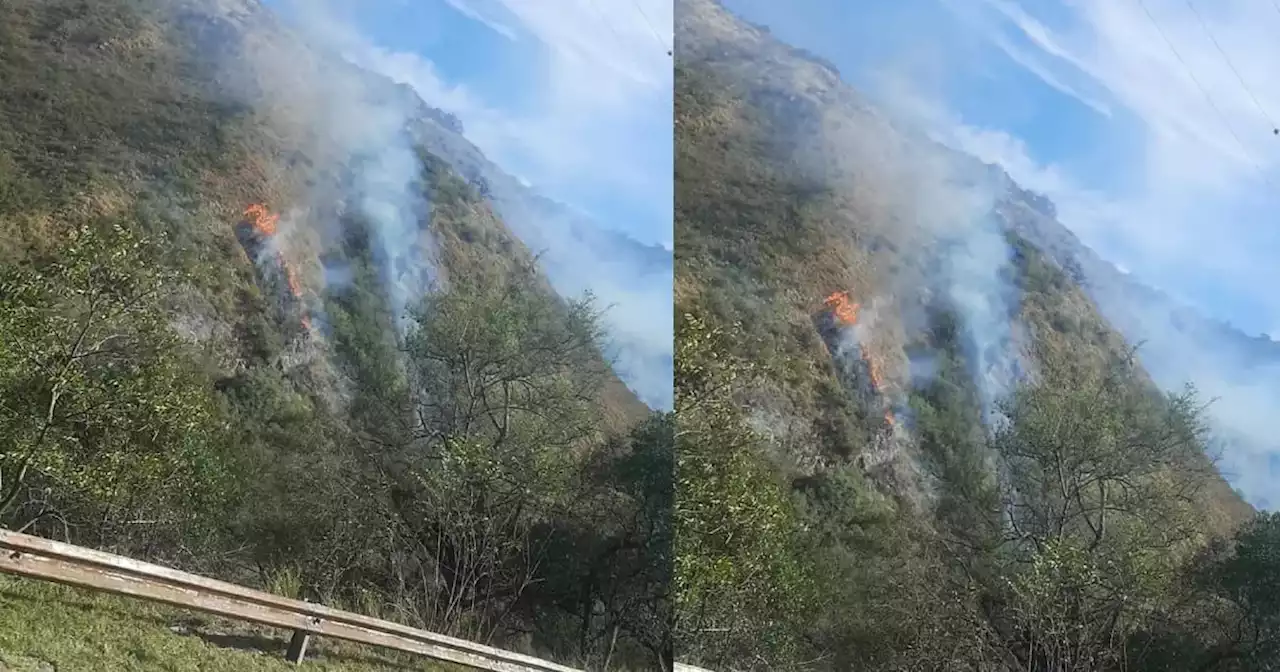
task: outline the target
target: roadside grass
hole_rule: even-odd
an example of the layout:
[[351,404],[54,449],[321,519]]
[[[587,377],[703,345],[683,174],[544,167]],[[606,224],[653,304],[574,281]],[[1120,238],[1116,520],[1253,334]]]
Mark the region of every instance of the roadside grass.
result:
[[186,610],[14,577],[0,576],[0,672],[274,672],[288,670],[347,672],[461,672],[464,668],[434,663],[421,658],[321,638],[313,639],[305,663],[296,667],[282,658],[291,634],[281,630],[233,622]]

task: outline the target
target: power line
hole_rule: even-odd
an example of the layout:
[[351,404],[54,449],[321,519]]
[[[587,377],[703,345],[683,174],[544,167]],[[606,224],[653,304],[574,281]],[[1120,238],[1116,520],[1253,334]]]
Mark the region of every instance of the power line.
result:
[[[1212,32],[1201,14],[1191,0],[1184,0],[1187,6],[1197,18],[1203,30],[1221,55],[1251,99],[1257,109],[1269,123],[1274,131],[1278,128],[1274,120],[1264,108],[1261,103]],[[1272,4],[1280,11],[1280,5],[1276,5],[1276,0],[1272,0]]]
[[[1280,3],[1276,0],[1271,0],[1271,4],[1276,11],[1278,16],[1280,16]],[[1280,127],[1273,130],[1274,134],[1280,136]]]
[[1218,105],[1213,101],[1212,97],[1155,18],[1144,0],[1135,0],[1143,10],[1149,20],[1200,91],[1207,102],[1217,115],[1264,182],[1270,185],[1270,181],[1261,167],[1252,157],[1246,146]]
[[[587,3],[593,12],[608,28],[613,35],[621,43],[625,42],[622,37],[608,17],[594,0],[587,0]],[[667,47],[666,43],[649,22],[647,17],[637,4],[633,4],[644,20],[649,29],[655,38],[663,48],[667,50],[668,56],[672,55],[672,49]]]
[[606,15],[602,12],[597,4],[594,0],[587,0],[587,4],[591,7],[592,12],[604,23],[617,40],[621,43],[623,39]]
[[[667,46],[666,40],[662,38],[649,19],[646,13],[645,13],[640,5],[639,0],[633,0],[632,4],[658,42],[665,47]],[[672,55],[673,47],[668,47],[668,55]]]

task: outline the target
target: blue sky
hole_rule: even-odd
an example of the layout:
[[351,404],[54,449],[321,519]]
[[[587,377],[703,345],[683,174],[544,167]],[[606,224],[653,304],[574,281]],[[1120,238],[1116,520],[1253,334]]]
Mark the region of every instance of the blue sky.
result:
[[[891,3],[849,3],[838,0],[723,0],[738,15],[769,28],[780,39],[823,56],[840,68],[843,77],[895,112],[913,117],[946,143],[1003,167],[1022,185],[1049,195],[1057,204],[1061,221],[1103,257],[1206,314],[1255,334],[1280,334],[1280,140],[1272,131],[1280,117],[1280,6],[1270,0],[905,0]],[[1244,433],[1253,443],[1224,455],[1225,474],[1258,506],[1280,507],[1280,449],[1274,448],[1272,420],[1280,413],[1280,369],[1225,373],[1212,352],[1175,338],[1162,352],[1147,354],[1198,385],[1216,421]]]
[[590,214],[604,226],[624,232],[645,243],[670,247],[672,212],[671,57],[671,0],[297,0],[267,0],[266,4],[313,22],[321,15],[330,26],[341,26],[345,50],[352,60],[414,87],[427,102],[460,116],[469,139],[507,171],[530,183],[538,192]]

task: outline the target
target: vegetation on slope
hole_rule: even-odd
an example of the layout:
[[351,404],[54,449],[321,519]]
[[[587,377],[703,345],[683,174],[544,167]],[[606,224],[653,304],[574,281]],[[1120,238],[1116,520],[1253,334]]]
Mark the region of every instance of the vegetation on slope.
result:
[[[892,165],[823,163],[823,133],[840,117],[870,133],[894,134],[818,71],[708,2],[687,1],[678,13],[683,46],[677,61],[677,396],[676,621],[679,655],[716,669],[1002,670],[1263,670],[1277,663],[1275,601],[1263,597],[1279,568],[1280,517],[1248,511],[1212,468],[1212,446],[1195,393],[1161,395],[1072,279],[1007,228],[1012,262],[1004,278],[1018,290],[1012,316],[1027,332],[1027,377],[997,402],[1005,421],[986,422],[965,315],[938,290],[928,269],[939,264],[946,242],[936,232],[909,230],[910,213],[894,211]],[[880,419],[840,370],[840,352],[814,327],[822,296],[850,287],[860,300],[891,292],[879,310],[905,316],[871,326],[870,348],[928,365],[926,374],[906,378],[908,443],[886,451]]]
[[[414,190],[430,208],[416,213],[419,235],[430,235],[437,252],[437,289],[413,300],[413,315],[399,336],[374,239],[377,224],[339,203],[356,157],[335,157],[294,142],[307,134],[219,89],[214,80],[241,36],[178,1],[5,2],[0,15],[0,258],[0,524],[203,573],[591,667],[646,668],[670,662],[669,597],[672,420],[649,412],[620,383],[601,354],[597,311],[590,300],[561,300],[540,276],[535,261],[472,186],[420,146]],[[245,204],[308,201],[310,216],[338,234],[315,255],[347,277],[327,284],[301,272],[275,280],[247,256],[232,227]],[[305,289],[314,323],[301,322],[295,305]],[[281,30],[266,18],[244,30]],[[225,62],[209,63],[209,42]],[[24,637],[10,624],[0,636]]]

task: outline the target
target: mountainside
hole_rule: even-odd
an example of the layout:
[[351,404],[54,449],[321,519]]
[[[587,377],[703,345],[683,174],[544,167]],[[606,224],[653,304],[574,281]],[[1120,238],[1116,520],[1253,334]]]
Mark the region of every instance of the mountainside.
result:
[[[1080,263],[1106,267],[1055,220],[1051,202],[1017,187],[1003,171],[935,144],[916,129],[899,126],[874,108],[824,63],[782,43],[710,2],[683,2],[678,33],[684,38],[685,112],[676,121],[685,138],[703,131],[746,136],[742,148],[725,147],[720,160],[765,179],[782,198],[758,205],[765,195],[742,188],[746,177],[717,181],[680,177],[683,247],[678,247],[679,299],[704,300],[714,310],[760,313],[767,301],[790,312],[786,326],[770,324],[779,335],[776,351],[821,360],[831,345],[802,332],[833,292],[848,292],[864,313],[859,320],[888,405],[905,405],[907,390],[931,367],[930,355],[915,352],[932,305],[944,304],[966,322],[978,393],[991,401],[1012,389],[1020,374],[1035,368],[1026,351],[1046,327],[1097,356],[1129,347],[1092,301]],[[867,437],[826,434],[827,443],[802,442],[819,451],[796,457],[801,462],[856,453]],[[1028,262],[1046,263],[1051,285],[1042,297],[1022,280]],[[715,162],[691,151],[682,155],[702,169]],[[790,389],[786,396],[804,395],[813,400],[828,391]],[[761,212],[749,221],[734,220],[748,206]],[[749,237],[727,233],[742,226],[759,226]],[[1072,322],[1065,334],[1063,324],[1036,324],[1052,320]],[[691,144],[700,149],[707,141],[695,135]],[[760,419],[775,433],[781,423]]]
[[1055,219],[1052,203],[1038,195],[1020,189],[1001,173],[1009,186],[1004,198],[1020,215],[1013,224],[1020,235],[1038,247],[1088,293],[1108,322],[1132,343],[1141,345],[1137,355],[1156,381],[1168,390],[1191,381],[1205,398],[1213,400],[1207,411],[1217,440],[1222,446],[1224,472],[1252,497],[1251,503],[1261,508],[1274,507],[1270,453],[1278,446],[1265,419],[1280,405],[1280,344],[1265,335],[1249,336],[1233,326],[1209,318],[1122,271],[1082,244],[1069,230]]
[[[465,137],[463,125],[454,116],[426,107],[416,116],[431,121],[417,128],[417,142],[443,159],[490,201],[519,238],[537,254],[550,282],[563,295],[576,296],[590,290],[602,303],[613,306],[608,316],[617,371],[647,404],[657,408],[669,408],[671,371],[670,330],[667,320],[672,271],[672,253],[658,246],[645,245],[620,233],[610,231],[565,206],[537,194],[488,159]],[[400,94],[418,105],[423,105],[409,88],[404,86]]]
[[1215,469],[1217,442],[1209,429],[1229,430],[1178,377],[1193,378],[1150,344],[1134,353],[1136,283],[1122,284],[1056,220],[1052,202],[1016,186],[1002,170],[958,153],[875,108],[826,64],[736,17],[712,0],[680,0],[676,6],[676,410],[679,420],[676,527],[677,647],[685,659],[721,669],[998,670],[1245,669],[1272,659],[1280,633],[1267,624],[1248,642],[1219,628],[1232,618],[1268,620],[1235,590],[1262,590],[1262,574],[1241,572],[1229,590],[1217,573],[1244,561],[1245,549],[1274,542],[1275,517],[1257,516]]
[[[338,181],[336,154],[352,150],[376,154],[384,143],[403,153],[410,146],[433,153],[473,187],[524,245],[539,255],[551,282],[567,296],[581,295],[592,278],[639,286],[661,282],[670,269],[670,253],[604,231],[560,205],[537,196],[491,162],[464,138],[458,119],[421,101],[409,88],[356,68],[335,55],[320,56],[298,36],[276,39],[289,34],[276,17],[255,2],[224,2],[175,10],[168,24],[143,35],[131,35],[128,16],[110,8],[85,17],[71,17],[75,3],[54,3],[47,13],[67,12],[67,25],[40,25],[30,38],[44,40],[72,70],[13,83],[15,93],[6,99],[15,122],[8,130],[14,162],[41,144],[48,162],[57,162],[60,152],[80,152],[79,174],[61,189],[84,189],[90,165],[114,181],[138,183],[171,168],[164,181],[189,172],[177,165],[219,161],[201,168],[206,171],[227,167],[239,174],[217,176],[223,184],[183,184],[184,190],[214,199],[193,198],[224,222],[234,222],[245,205],[266,200],[278,209],[321,209],[315,195],[333,193]],[[648,369],[670,367],[669,356],[624,329],[612,337],[624,365],[644,375]],[[129,81],[132,68],[156,69],[155,51],[192,48],[179,72],[158,74],[161,82]],[[147,152],[166,140],[183,144],[195,153],[184,157],[166,150],[162,159]],[[374,129],[359,136],[344,128],[360,113],[370,113]],[[108,95],[116,110],[106,115],[74,105],[95,102],[97,94]],[[66,132],[55,147],[42,140],[31,146],[24,143],[56,127]],[[660,386],[649,385],[643,394],[656,406],[667,400]],[[592,275],[580,271],[585,260],[609,267],[610,273]],[[60,91],[73,91],[72,109],[55,109]],[[408,175],[388,174],[396,191],[403,191]],[[156,122],[147,121],[141,109],[152,115],[159,109],[167,116]],[[14,61],[33,64],[47,54],[31,54]],[[616,292],[607,285],[596,290],[607,302]],[[164,86],[180,82],[192,90],[168,92]],[[191,136],[178,137],[178,125],[191,123]],[[126,129],[132,114],[143,117],[138,128]],[[25,22],[18,20],[8,30],[16,37]],[[270,122],[272,136],[260,135],[262,122]],[[34,113],[45,108],[57,113],[50,118]],[[138,187],[162,192],[170,185]],[[148,137],[151,123],[161,135]],[[338,103],[341,93],[356,98]],[[404,172],[388,162],[382,168]],[[196,86],[190,78],[208,78]],[[112,165],[123,159],[136,165]],[[22,188],[20,178],[9,190]],[[178,109],[189,101],[193,110]]]
[[[666,602],[663,502],[670,501],[670,418],[646,408],[610,366],[670,368],[670,352],[600,316],[601,306],[577,298],[590,276],[570,275],[565,256],[587,254],[602,265],[621,258],[632,265],[601,276],[639,284],[660,278],[670,256],[617,239],[520,187],[463,139],[461,124],[404,87],[355,66],[252,0],[15,0],[0,7],[0,297],[0,524],[89,545],[582,664],[646,668],[671,656],[662,617]],[[632,375],[656,406],[663,391]]]

